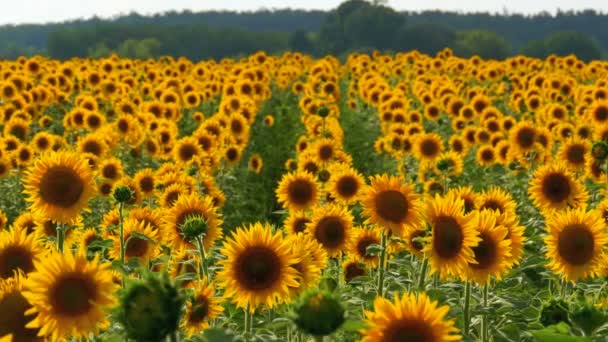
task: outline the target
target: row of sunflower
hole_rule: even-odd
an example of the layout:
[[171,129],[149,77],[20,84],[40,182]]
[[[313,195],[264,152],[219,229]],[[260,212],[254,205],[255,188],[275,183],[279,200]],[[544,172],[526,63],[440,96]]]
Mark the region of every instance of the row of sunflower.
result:
[[[18,203],[2,208],[0,240],[0,309],[16,314],[0,316],[0,335],[14,341],[53,340],[120,336],[140,342],[198,338],[203,331],[237,332],[247,339],[321,340],[332,334],[337,340],[406,341],[500,340],[510,333],[521,340],[535,338],[530,325],[538,330],[560,319],[541,319],[557,307],[564,309],[567,333],[601,336],[601,324],[584,325],[577,321],[578,305],[602,318],[605,293],[599,277],[607,275],[608,201],[604,199],[608,161],[608,63],[583,63],[573,56],[540,60],[519,56],[503,61],[456,58],[446,49],[434,57],[413,52],[388,55],[351,54],[344,63],[331,56],[316,60],[296,52],[272,57],[261,52],[238,60],[192,62],[168,57],[146,61],[112,58],[100,60],[76,59],[64,62],[35,57],[0,63],[0,172],[14,192],[20,180],[27,209],[13,210]],[[245,222],[228,234],[224,233],[222,211],[226,202],[240,200],[223,194],[227,171],[240,165],[259,120],[272,129],[274,117],[257,118],[267,100],[288,92],[295,94],[294,110],[277,115],[299,114],[305,132],[294,145],[294,157],[285,161],[286,172],[276,187],[276,202],[286,217],[280,228],[267,222]],[[350,133],[341,126],[357,113],[366,115],[367,142],[394,167],[393,174],[362,174],[355,166],[362,156],[348,154]],[[493,315],[492,309],[527,308],[527,301],[541,301],[538,317]],[[523,306],[504,294],[516,286],[533,286],[536,295],[522,289]],[[258,153],[244,162],[258,178],[264,162]],[[371,125],[379,126],[375,137]]]

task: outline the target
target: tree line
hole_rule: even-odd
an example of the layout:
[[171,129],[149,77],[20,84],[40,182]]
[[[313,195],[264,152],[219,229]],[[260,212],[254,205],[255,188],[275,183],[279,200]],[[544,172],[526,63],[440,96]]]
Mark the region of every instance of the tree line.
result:
[[114,53],[133,58],[147,58],[165,55],[184,56],[194,60],[242,56],[261,49],[275,54],[288,50],[297,50],[316,55],[333,54],[343,56],[354,51],[380,50],[389,52],[417,50],[431,55],[446,47],[452,48],[457,55],[465,57],[476,55],[486,58],[503,58],[521,53],[541,58],[553,53],[563,55],[575,53],[584,60],[601,59],[608,48],[608,30],[602,30],[608,23],[608,15],[591,10],[579,12],[558,12],[555,16],[545,13],[529,16],[516,14],[460,13],[439,11],[399,12],[377,1],[348,0],[332,11],[276,10],[263,10],[252,12],[209,11],[205,12],[168,12],[151,16],[144,16],[134,13],[111,19],[96,18],[49,24],[6,26],[0,27],[0,58],[11,58],[40,54],[61,59],[76,57],[100,57]]

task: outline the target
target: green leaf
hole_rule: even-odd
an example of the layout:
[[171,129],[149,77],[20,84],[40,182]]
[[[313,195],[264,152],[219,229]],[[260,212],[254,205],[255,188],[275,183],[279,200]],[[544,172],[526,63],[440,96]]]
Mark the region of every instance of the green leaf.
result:
[[545,328],[541,330],[531,331],[531,333],[535,338],[537,342],[589,342],[592,340],[590,338],[578,336],[572,336],[568,325],[564,322],[560,322],[559,324],[550,326]]
[[358,331],[365,328],[367,326],[360,320],[347,320],[342,326],[341,330],[357,332]]
[[371,256],[379,255],[382,251],[383,249],[381,245],[376,244],[372,244],[366,247],[366,255]]
[[184,281],[189,281],[197,279],[197,274],[195,273],[185,273],[180,275],[175,278],[175,281],[179,282]]

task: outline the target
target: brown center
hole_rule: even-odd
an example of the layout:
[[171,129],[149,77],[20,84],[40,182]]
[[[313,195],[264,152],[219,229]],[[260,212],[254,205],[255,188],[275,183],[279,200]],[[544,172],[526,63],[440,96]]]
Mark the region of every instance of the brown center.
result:
[[33,319],[25,315],[25,312],[31,308],[31,306],[27,300],[23,297],[19,291],[14,291],[4,297],[0,302],[0,310],[3,314],[0,317],[0,336],[12,334],[12,341],[19,342],[40,341],[37,337],[38,329],[30,329],[26,328],[26,324]]
[[536,134],[534,128],[524,127],[517,132],[516,136],[516,140],[520,147],[525,148],[531,148],[535,142]]
[[433,140],[429,139],[426,139],[421,142],[420,149],[421,153],[424,157],[428,157],[430,158],[436,156],[439,152],[439,147],[437,143]]
[[302,179],[297,179],[289,184],[287,191],[290,201],[300,206],[304,206],[313,200],[314,189],[312,184],[308,180]]
[[209,311],[209,302],[207,298],[203,296],[201,296],[195,299],[197,300],[192,304],[192,307],[190,313],[187,320],[191,323],[196,324],[203,322],[207,318]]
[[542,193],[550,202],[555,203],[559,203],[564,201],[570,196],[571,192],[570,179],[565,175],[561,173],[553,173],[544,177],[542,184]]
[[0,251],[0,279],[6,279],[12,277],[15,271],[20,270],[26,273],[28,273],[34,270],[33,257],[32,253],[24,247],[16,245],[11,245]]
[[238,257],[235,262],[235,277],[237,281],[241,286],[250,291],[263,291],[273,287],[281,279],[282,264],[281,260],[274,250],[264,246],[256,246],[245,249]]
[[448,259],[457,256],[461,250],[464,238],[462,230],[458,222],[453,217],[447,216],[439,216],[434,220],[433,239],[433,247],[436,253],[442,258]]
[[573,164],[577,166],[581,166],[585,164],[585,156],[586,150],[584,145],[578,144],[576,144],[569,147],[566,152],[566,157],[569,163]]
[[477,264],[469,264],[470,267],[474,269],[481,270],[486,269],[491,267],[495,264],[497,257],[497,245],[495,241],[488,235],[485,233],[480,234],[481,241],[478,246],[474,247],[473,246],[473,250]]
[[55,313],[60,315],[77,317],[86,314],[93,306],[92,302],[96,297],[97,289],[96,285],[88,275],[77,272],[71,272],[63,275],[54,283],[50,290],[50,304]]
[[436,340],[432,329],[428,326],[426,322],[412,319],[407,319],[403,319],[394,321],[387,327],[383,333],[383,342],[403,342],[407,341],[426,342],[433,342]]
[[353,196],[357,193],[359,186],[356,178],[352,176],[343,176],[338,180],[336,185],[336,189],[339,195],[343,197],[349,198]]
[[342,220],[337,217],[329,216],[320,220],[316,227],[315,234],[315,238],[324,246],[328,248],[337,248],[343,244],[345,240],[345,227]]
[[376,211],[381,218],[392,223],[402,223],[407,216],[409,207],[407,199],[400,191],[394,190],[389,190],[378,193],[375,199],[375,203]]
[[73,170],[67,167],[61,166],[57,166],[49,169],[42,177],[40,183],[40,195],[42,200],[52,205],[67,209],[74,205],[79,201],[84,189],[84,185],[78,174]]
[[595,244],[593,235],[584,224],[579,223],[577,224],[571,224],[567,226],[559,233],[558,240],[558,252],[561,257],[566,260],[569,264],[579,266],[587,263],[594,257],[594,248]]

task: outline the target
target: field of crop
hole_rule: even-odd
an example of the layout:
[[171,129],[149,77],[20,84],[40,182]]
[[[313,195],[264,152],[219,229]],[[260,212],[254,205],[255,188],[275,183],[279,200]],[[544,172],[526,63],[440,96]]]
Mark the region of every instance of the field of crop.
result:
[[318,60],[295,52],[273,57],[260,52],[242,59],[193,62],[186,59],[132,60],[122,58],[54,60],[38,57],[0,62],[0,342],[9,341],[389,341],[515,341],[564,342],[608,341],[608,197],[608,61],[583,62],[573,56],[536,59],[520,56],[503,61],[457,58],[447,49],[433,57],[415,53],[351,54],[344,62],[330,56]]

